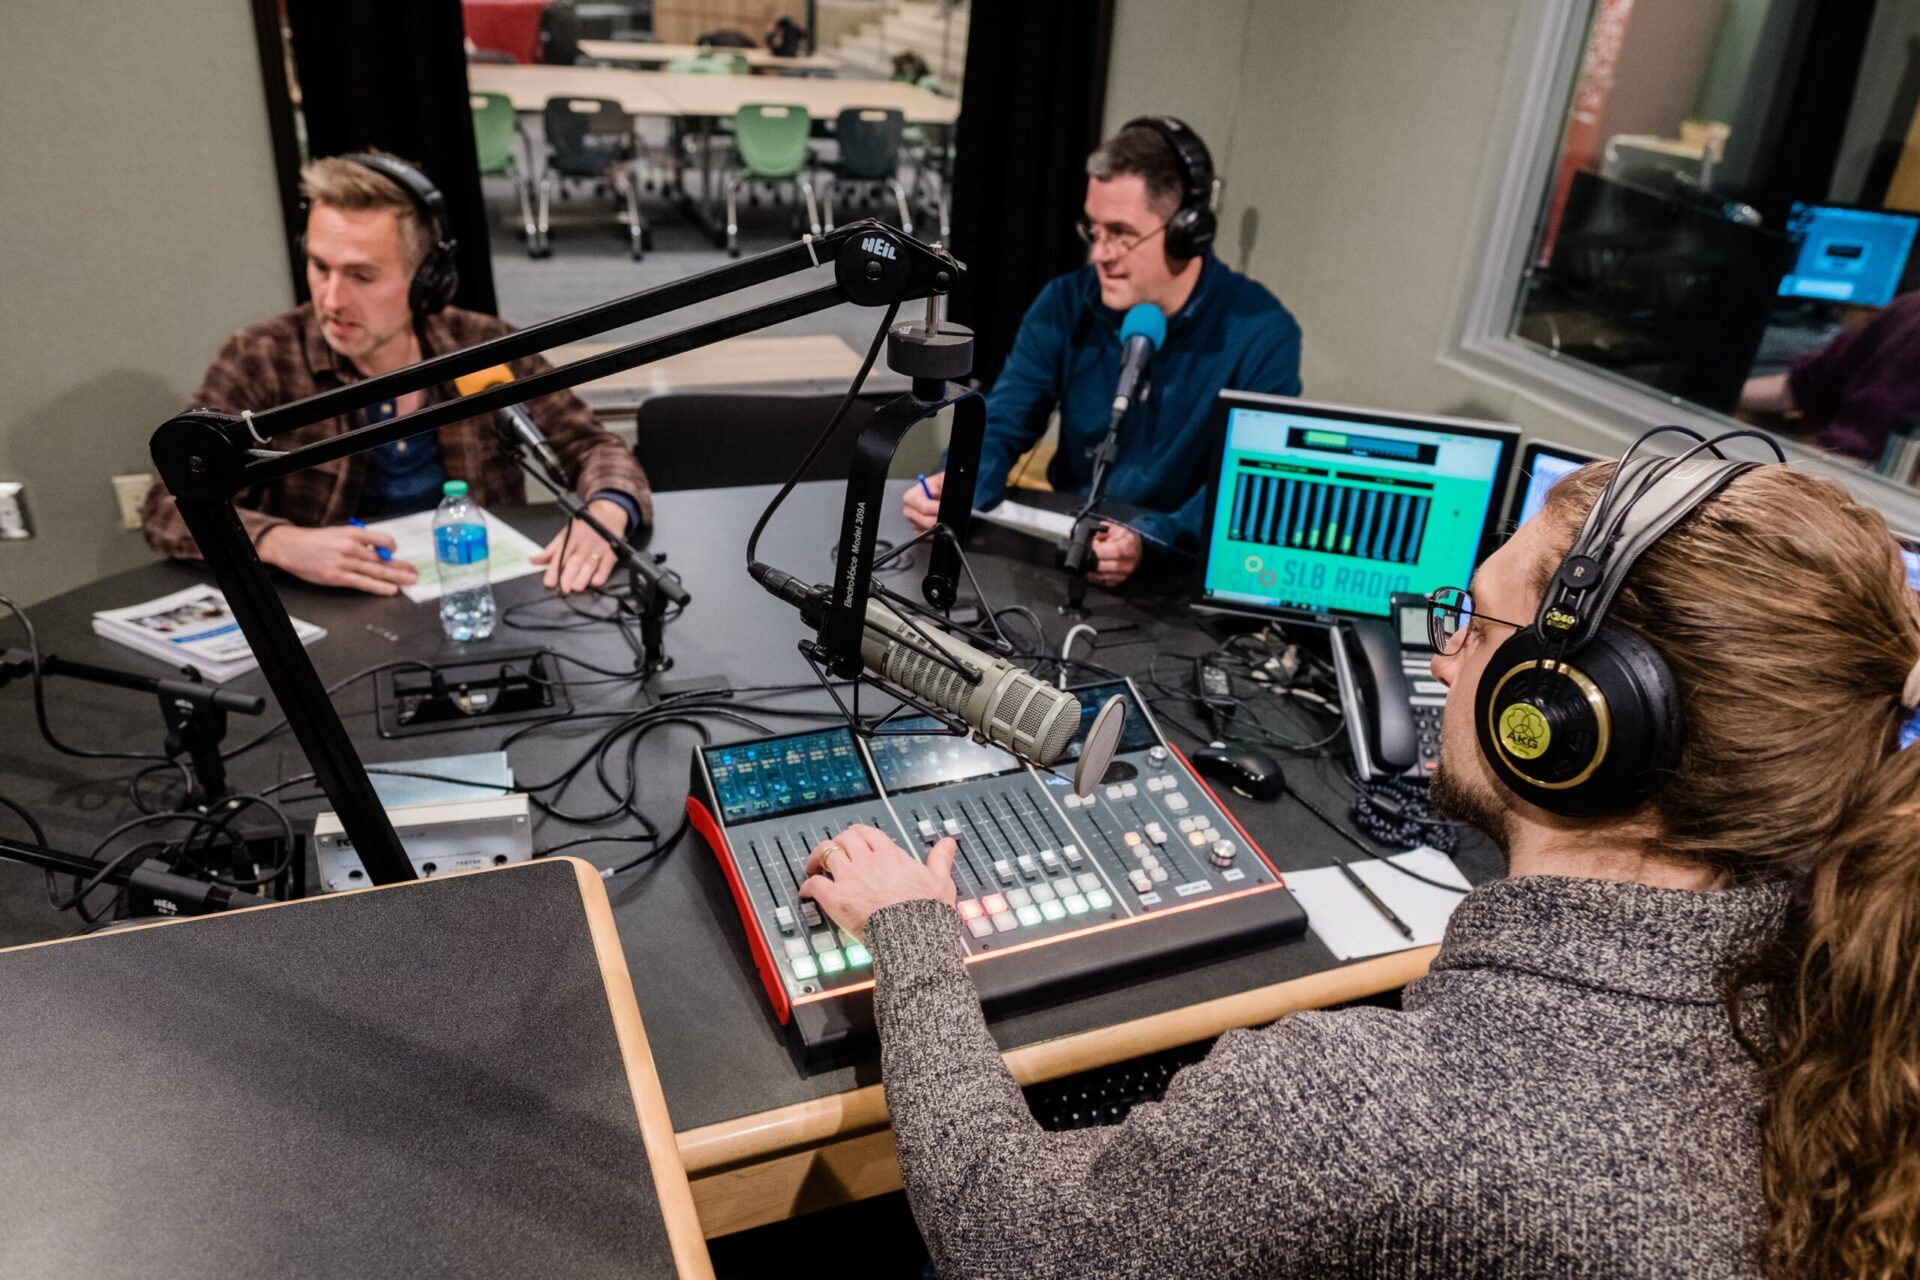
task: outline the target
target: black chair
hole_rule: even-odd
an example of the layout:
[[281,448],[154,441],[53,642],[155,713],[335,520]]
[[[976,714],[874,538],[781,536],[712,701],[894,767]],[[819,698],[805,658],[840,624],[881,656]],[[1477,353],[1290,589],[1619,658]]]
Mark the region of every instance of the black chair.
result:
[[837,114],[834,133],[839,148],[824,195],[826,229],[831,231],[835,223],[834,204],[840,185],[849,184],[861,189],[874,184],[884,185],[893,193],[902,231],[911,236],[913,227],[907,194],[898,176],[905,119],[898,109],[848,108]]
[[[685,393],[654,396],[640,403],[635,416],[635,452],[656,492],[782,482],[793,472],[843,397],[836,395],[783,395],[740,393]],[[872,395],[856,400],[829,444],[808,468],[803,479],[845,479],[849,468],[854,439],[889,395]]]
[[580,57],[579,40],[584,37],[580,19],[571,0],[556,0],[544,6],[540,15],[539,30],[543,63],[555,65],[574,65]]
[[539,179],[539,198],[536,224],[527,249],[532,258],[550,255],[549,218],[551,194],[554,184],[585,179],[604,185],[624,201],[633,259],[640,260],[651,236],[639,210],[639,183],[635,162],[639,149],[632,116],[616,100],[581,97],[550,98],[544,109],[546,156]]

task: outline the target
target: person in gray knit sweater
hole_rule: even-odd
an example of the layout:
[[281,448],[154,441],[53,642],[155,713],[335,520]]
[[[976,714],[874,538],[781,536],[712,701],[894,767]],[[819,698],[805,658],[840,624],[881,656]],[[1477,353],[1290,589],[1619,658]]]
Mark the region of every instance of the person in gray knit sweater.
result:
[[1266,1028],[1231,1033],[1119,1126],[1055,1133],[1036,1125],[987,1032],[959,945],[949,840],[916,860],[874,829],[856,827],[814,849],[805,891],[872,951],[884,1083],[907,1196],[941,1277],[1192,1276],[1894,1276],[1920,1273],[1920,751],[1898,750],[1898,723],[1920,700],[1920,615],[1884,521],[1830,484],[1772,465],[1747,472],[1691,513],[1636,562],[1608,617],[1653,642],[1675,674],[1686,726],[1678,763],[1647,803],[1623,817],[1576,821],[1530,806],[1496,777],[1474,737],[1473,692],[1514,619],[1533,619],[1542,592],[1612,468],[1600,463],[1560,482],[1545,509],[1477,572],[1459,648],[1433,665],[1450,687],[1436,797],[1503,847],[1510,873],[1462,900],[1428,975],[1406,988],[1404,1008],[1295,1013]]

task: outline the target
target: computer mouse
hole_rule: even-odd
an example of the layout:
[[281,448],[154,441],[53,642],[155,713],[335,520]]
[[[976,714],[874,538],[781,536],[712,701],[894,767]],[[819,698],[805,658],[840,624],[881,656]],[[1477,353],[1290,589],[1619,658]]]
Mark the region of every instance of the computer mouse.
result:
[[1244,746],[1208,747],[1195,751],[1190,758],[1196,770],[1204,777],[1222,783],[1244,797],[1257,800],[1269,800],[1279,797],[1285,790],[1285,782],[1279,762],[1262,751]]

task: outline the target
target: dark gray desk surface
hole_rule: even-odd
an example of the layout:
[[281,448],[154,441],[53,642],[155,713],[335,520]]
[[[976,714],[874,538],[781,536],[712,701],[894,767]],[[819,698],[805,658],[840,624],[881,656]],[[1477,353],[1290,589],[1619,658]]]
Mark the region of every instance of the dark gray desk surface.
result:
[[417,1276],[674,1276],[674,1263],[579,882],[573,864],[561,861],[120,932],[0,954],[0,1002],[9,1012],[0,1063],[0,1275],[188,1277],[377,1274]]
[[[877,1060],[810,1071],[792,1055],[755,976],[732,903],[710,852],[692,834],[661,864],[619,877],[608,886],[674,1127],[682,1131],[878,1082]],[[684,576],[693,604],[665,630],[676,678],[724,672],[736,685],[792,683],[812,679],[795,646],[804,631],[794,611],[753,586],[744,571],[745,538],[772,488],[661,493],[653,543]],[[1109,1025],[1333,968],[1339,963],[1311,936],[1263,951],[1178,968],[995,1020],[995,1036],[1007,1048]],[[124,792],[128,766],[69,759],[47,749],[34,731],[27,681],[0,691],[0,719],[8,744],[0,791],[34,809],[57,846],[83,852],[132,811]],[[329,629],[309,653],[328,682],[384,659],[452,657],[458,648],[442,638],[433,605],[324,591],[288,581],[281,595],[292,612]],[[158,664],[89,634],[92,611],[134,603],[203,579],[202,570],[158,562],[75,590],[33,609],[44,646],[64,656],[160,673]],[[55,730],[76,744],[158,749],[159,713],[143,696],[62,680],[49,683]],[[763,539],[762,557],[789,571],[827,578],[838,530],[841,485],[815,482],[798,488]],[[1056,572],[995,551],[1017,551],[1026,540],[1005,531],[982,530],[973,563],[995,607],[1025,602],[1041,617],[1054,653],[1068,626],[1055,612],[1063,587]],[[1256,803],[1229,797],[1236,816],[1283,871],[1328,864],[1327,853],[1353,851],[1292,800]],[[1101,649],[1093,660],[1129,674],[1142,673],[1154,652],[1200,654],[1215,644],[1184,611],[1094,591],[1093,607],[1138,621],[1145,641]],[[368,763],[495,749],[504,727],[382,741],[374,731],[370,679],[343,692],[336,701]],[[693,732],[675,727],[652,734],[641,747],[642,803],[660,826],[671,828],[685,797]],[[0,864],[0,945],[62,935],[78,923],[47,910],[39,875]],[[605,665],[624,668],[629,652],[609,628],[554,634],[502,629],[472,651],[520,649],[547,643]],[[517,776],[548,778],[608,722],[600,720],[523,739],[512,751]],[[243,791],[308,769],[290,735],[233,761],[231,782]],[[640,706],[630,685],[582,685],[576,700],[585,707]],[[1287,777],[1334,812],[1346,806],[1318,780],[1311,761],[1290,763]],[[537,508],[508,514],[527,533],[542,539],[559,527],[558,511]],[[502,605],[543,596],[537,576],[499,585]],[[635,846],[587,846],[572,852],[607,866],[626,860]],[[585,833],[548,821],[535,829],[536,848]],[[1482,851],[1461,861],[1471,879],[1495,874],[1491,853]],[[879,533],[900,540],[908,533],[892,501]],[[234,717],[228,741],[236,744],[255,730],[246,717]],[[715,721],[715,740],[749,736],[750,731]],[[265,692],[257,671],[234,687]],[[292,811],[307,818],[322,805],[305,803]],[[1183,747],[1194,744],[1162,721]]]

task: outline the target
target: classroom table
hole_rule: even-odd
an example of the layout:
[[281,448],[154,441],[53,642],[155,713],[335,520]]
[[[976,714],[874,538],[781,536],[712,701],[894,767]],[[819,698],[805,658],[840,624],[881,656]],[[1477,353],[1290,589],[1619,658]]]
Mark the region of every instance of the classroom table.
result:
[[[805,1064],[785,1036],[761,990],[725,881],[712,855],[692,836],[668,856],[609,882],[615,917],[704,1232],[711,1237],[899,1187],[876,1059]],[[1432,947],[1342,964],[1314,936],[1264,950],[1166,967],[1132,980],[999,1015],[989,1024],[1022,1083],[1058,1077],[1272,1020],[1295,1008],[1333,1004],[1397,988],[1424,972]],[[774,486],[660,493],[651,544],[682,574],[693,601],[665,630],[675,680],[723,674],[736,688],[812,682],[796,644],[805,632],[793,609],[752,585],[743,570],[746,536]],[[0,768],[0,791],[36,810],[54,846],[83,853],[129,812],[123,780],[132,767],[55,755],[36,736],[24,680],[0,692],[0,723],[10,726],[11,760]],[[459,648],[442,638],[433,605],[328,591],[286,581],[280,593],[290,611],[329,630],[309,652],[327,682],[385,660],[451,658]],[[1141,587],[1118,594],[1091,587],[1088,607],[1118,624],[1086,658],[1131,675],[1215,648],[1219,638],[1189,612],[1182,597]],[[92,611],[138,602],[206,579],[204,569],[159,562],[78,588],[33,609],[43,645],[65,657],[159,673],[158,665],[88,632]],[[1057,653],[1069,623],[1055,612],[1064,589],[1047,547],[1003,529],[977,528],[972,563],[993,605],[1030,605],[1048,651]],[[769,525],[761,554],[783,569],[820,580],[830,577],[843,495],[839,483],[802,483]],[[56,730],[73,742],[158,747],[159,710],[132,693],[63,681],[51,687]],[[1224,796],[1234,815],[1283,872],[1325,865],[1352,848],[1292,801],[1253,802]],[[371,682],[362,679],[333,698],[365,761],[390,762],[496,748],[506,728],[480,728],[388,741],[375,736]],[[693,733],[675,727],[640,743],[641,804],[670,830],[685,798]],[[614,670],[630,669],[631,653],[607,627],[536,633],[502,626],[491,639],[465,648],[484,655],[548,644]],[[38,874],[0,865],[0,937],[47,936],[73,926],[46,909]],[[244,791],[309,768],[285,734],[229,763],[233,785]],[[580,744],[578,737],[524,739],[511,753],[518,776],[548,777]],[[1288,783],[1334,812],[1347,807],[1322,761],[1289,764]],[[632,684],[604,680],[575,688],[576,715],[641,704]],[[560,525],[552,508],[497,513],[543,543]],[[740,710],[766,705],[828,709],[824,693],[740,695]],[[501,607],[545,598],[536,576],[499,585]],[[1496,855],[1478,844],[1462,854],[1460,866],[1475,881],[1497,873]],[[876,532],[881,539],[905,539],[895,483]],[[546,820],[534,829],[537,848],[589,831]],[[574,849],[604,867],[625,861],[632,845]],[[714,721],[716,742],[752,736],[749,729]],[[243,691],[265,690],[257,671],[234,682]],[[1195,741],[1162,716],[1171,738],[1189,749]],[[235,716],[229,743],[257,730]],[[310,802],[292,811],[307,822],[319,805]],[[538,612],[565,621],[559,602]]]
[[579,42],[580,53],[598,61],[637,66],[663,66],[672,61],[693,58],[709,52],[721,55],[742,54],[753,71],[786,72],[835,72],[843,65],[840,59],[830,54],[815,53],[782,58],[763,48],[733,49],[713,49],[707,46],[616,40],[584,39]]
[[639,116],[730,117],[744,104],[776,103],[804,106],[815,120],[831,120],[847,108],[900,109],[910,124],[952,125],[958,118],[959,101],[897,81],[840,77],[769,79],[752,75],[692,75],[614,67],[478,64],[467,67],[471,90],[505,94],[520,112],[539,112],[550,97],[571,95],[612,99]]

